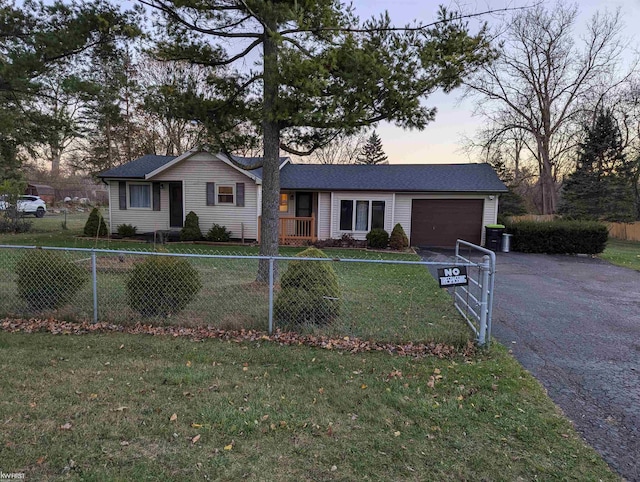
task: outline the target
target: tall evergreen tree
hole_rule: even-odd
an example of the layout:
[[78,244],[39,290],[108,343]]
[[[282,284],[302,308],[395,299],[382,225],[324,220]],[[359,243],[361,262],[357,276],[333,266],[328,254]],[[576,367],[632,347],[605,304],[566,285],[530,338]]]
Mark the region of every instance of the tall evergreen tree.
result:
[[36,144],[48,143],[55,131],[66,127],[61,125],[60,119],[47,112],[32,107],[48,93],[41,80],[58,66],[73,58],[92,50],[104,49],[123,36],[127,37],[137,32],[130,14],[120,12],[119,8],[103,0],[90,0],[71,4],[58,0],[47,2],[40,0],[27,0],[19,8],[11,2],[0,1],[0,25],[2,33],[0,47],[0,178],[15,176],[20,164],[19,152]]
[[562,197],[559,212],[564,215],[580,219],[602,219],[612,221],[631,221],[635,219],[636,211],[633,184],[633,162],[628,161],[624,152],[620,130],[611,110],[601,110],[596,117],[594,124],[586,129],[584,141],[580,145],[580,151],[576,171],[570,175],[563,186]]
[[362,164],[388,164],[388,158],[384,152],[381,140],[375,131],[374,131],[368,139],[361,151],[357,159],[357,163]]
[[[216,83],[217,96],[198,99],[191,117],[207,124],[213,133],[230,131],[239,126],[250,124],[263,138],[263,177],[261,255],[277,255],[278,249],[279,159],[281,150],[291,154],[308,154],[340,135],[351,135],[384,119],[405,127],[422,129],[435,117],[435,109],[426,107],[422,100],[439,88],[449,91],[460,84],[462,77],[492,56],[484,29],[472,36],[459,14],[442,9],[437,20],[431,24],[397,28],[393,26],[387,13],[361,23],[350,7],[337,0],[209,0],[140,0],[159,12],[157,55],[169,60],[183,60],[196,64],[222,68]],[[223,147],[233,144],[221,135],[219,139]],[[260,279],[267,279],[261,269]]]

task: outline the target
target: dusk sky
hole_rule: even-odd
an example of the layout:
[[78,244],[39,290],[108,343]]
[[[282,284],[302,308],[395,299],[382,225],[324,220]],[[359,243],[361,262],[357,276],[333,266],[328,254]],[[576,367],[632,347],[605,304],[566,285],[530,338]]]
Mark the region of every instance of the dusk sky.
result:
[[[422,131],[406,131],[388,124],[382,124],[376,129],[382,140],[385,151],[391,163],[457,163],[478,162],[462,151],[465,136],[471,138],[482,122],[481,118],[473,117],[473,103],[468,100],[461,100],[462,90],[459,89],[448,95],[439,92],[428,98],[427,105],[437,107],[438,111],[435,121]],[[393,22],[401,25],[414,19],[427,23],[435,18],[438,5],[445,2],[439,2],[419,0],[354,0],[354,5],[360,17],[364,18],[387,10]],[[624,36],[631,44],[630,57],[638,45],[634,30],[640,23],[640,0],[584,0],[579,2],[580,15],[576,24],[576,37],[580,35],[580,31],[596,11],[613,10],[620,7],[625,27]],[[530,4],[535,2],[495,0],[460,2],[465,11],[476,12]],[[500,23],[500,17],[488,16],[486,19],[491,26]],[[453,10],[456,4],[450,4]]]

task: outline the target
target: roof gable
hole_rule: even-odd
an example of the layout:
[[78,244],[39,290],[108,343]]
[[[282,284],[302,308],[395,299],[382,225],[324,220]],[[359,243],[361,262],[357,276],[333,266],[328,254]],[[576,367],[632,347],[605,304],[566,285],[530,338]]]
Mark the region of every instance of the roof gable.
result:
[[[97,177],[102,178],[143,179],[149,179],[198,153],[207,151],[189,151],[179,156],[171,156],[149,155],[144,156],[112,169],[100,173]],[[248,167],[262,159],[259,157],[250,157],[234,156],[232,163],[224,154],[210,154],[212,158],[221,161],[257,182],[260,183],[262,178],[262,168],[258,168],[250,170],[241,168],[236,164],[242,164]],[[280,157],[280,169],[291,161],[288,157]]]

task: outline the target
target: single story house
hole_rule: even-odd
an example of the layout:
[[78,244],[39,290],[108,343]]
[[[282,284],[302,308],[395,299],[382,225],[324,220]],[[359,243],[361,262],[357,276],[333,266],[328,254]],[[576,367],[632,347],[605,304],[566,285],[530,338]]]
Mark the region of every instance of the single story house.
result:
[[[402,225],[413,246],[453,246],[458,237],[477,244],[484,241],[484,225],[496,223],[499,195],[508,190],[488,164],[337,165],[295,164],[288,158],[280,158],[280,239],[283,244],[310,240],[338,238],[346,234],[363,240],[369,230],[380,227],[390,233],[396,223]],[[194,211],[199,217],[200,226],[204,234],[215,223],[226,227],[236,239],[259,240],[262,188],[262,168],[248,170],[239,167],[222,154],[213,154],[203,151],[191,151],[179,156],[147,155],[98,175],[109,187],[109,222],[114,233],[120,224],[132,224],[141,232],[164,230],[180,230],[187,212]],[[241,165],[250,166],[256,158],[234,158]]]

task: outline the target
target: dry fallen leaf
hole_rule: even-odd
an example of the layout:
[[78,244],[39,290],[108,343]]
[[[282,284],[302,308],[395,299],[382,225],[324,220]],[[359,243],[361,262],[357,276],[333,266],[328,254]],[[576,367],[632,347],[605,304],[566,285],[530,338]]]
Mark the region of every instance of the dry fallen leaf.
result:
[[189,359],[186,364],[187,367],[191,367],[192,365],[192,363]]
[[66,423],[59,428],[62,430],[70,430],[72,428],[72,424],[68,422]]
[[200,440],[201,436],[202,435],[198,434],[191,439],[192,444],[194,444],[198,442]]
[[42,462],[43,464],[46,458],[46,456],[42,456],[38,458],[36,462],[38,465],[42,465]]
[[120,444],[122,446],[128,446],[129,444],[129,442],[127,441],[121,441]]
[[365,384],[362,384],[361,386],[361,390],[362,388],[363,390],[369,387]]
[[394,434],[395,437],[397,437],[401,435],[401,432],[399,431],[395,431]]
[[224,450],[229,451],[231,451],[233,448],[233,444],[229,444],[229,445],[224,446]]
[[173,413],[170,418],[170,421],[173,422],[177,420],[177,414],[175,413]]
[[191,425],[192,428],[201,428],[203,424],[193,423]]

